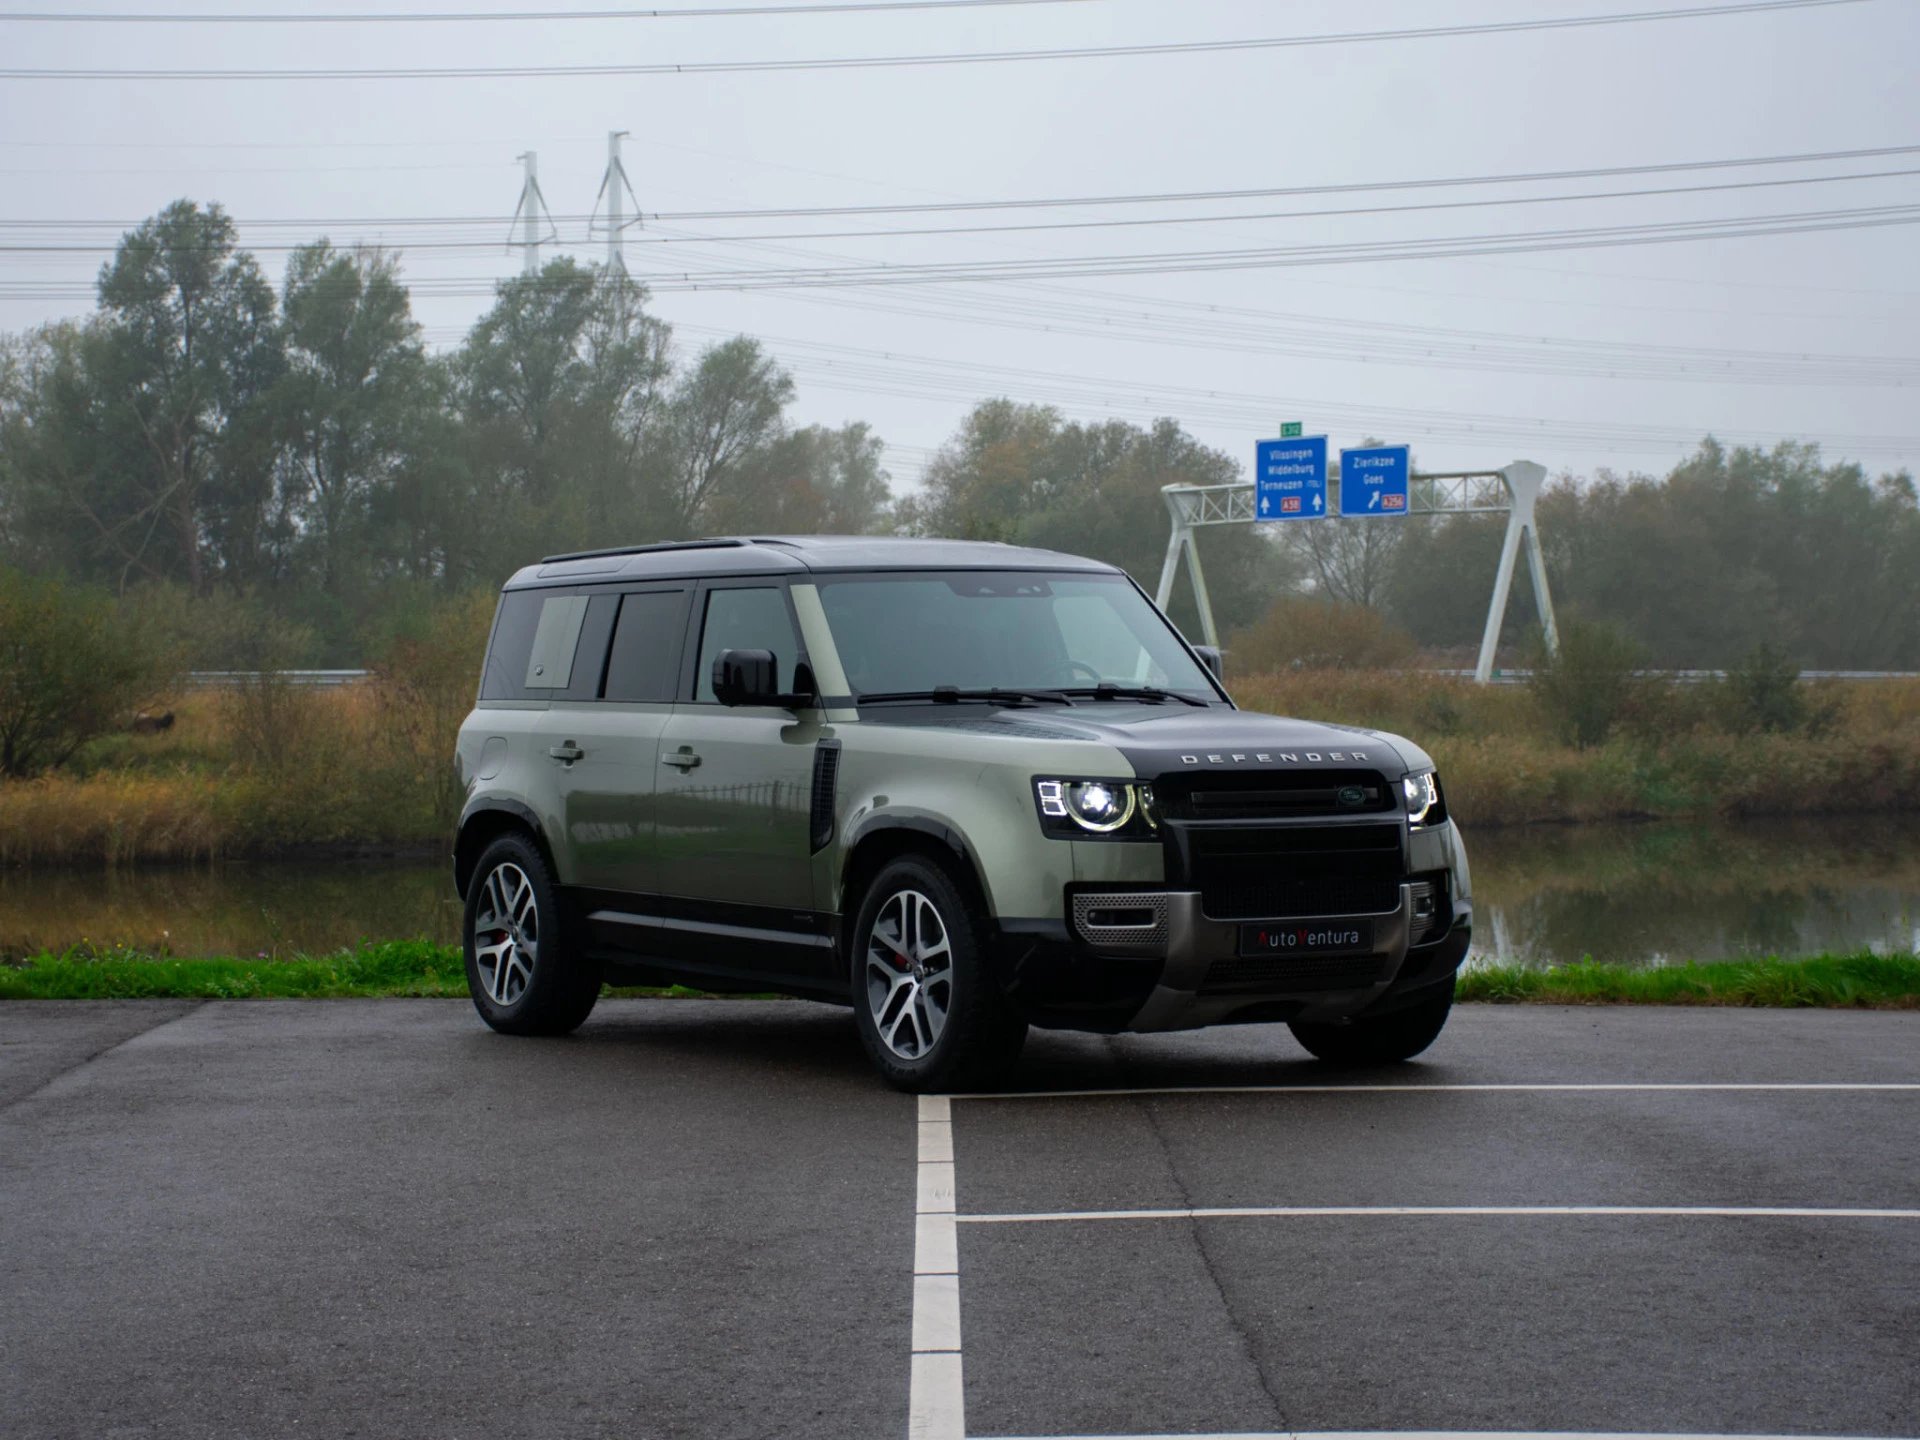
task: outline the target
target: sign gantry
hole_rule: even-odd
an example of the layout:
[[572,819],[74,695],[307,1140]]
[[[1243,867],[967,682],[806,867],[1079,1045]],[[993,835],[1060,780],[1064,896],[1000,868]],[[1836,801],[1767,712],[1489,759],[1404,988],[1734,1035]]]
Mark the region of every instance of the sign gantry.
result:
[[[1323,509],[1288,513],[1284,518],[1314,518],[1336,507],[1339,515],[1386,515],[1507,514],[1508,520],[1475,673],[1477,682],[1488,683],[1520,553],[1524,549],[1548,652],[1558,654],[1557,628],[1534,511],[1547,474],[1543,465],[1518,460],[1502,469],[1415,474],[1403,469],[1405,509],[1386,508],[1393,478],[1391,465],[1363,467],[1355,472],[1379,477],[1353,493],[1370,495],[1357,512],[1345,508],[1345,497],[1336,494],[1330,508],[1323,488],[1319,493]],[[1204,644],[1220,644],[1196,542],[1196,530],[1208,526],[1262,523],[1275,515],[1259,513],[1262,493],[1271,501],[1279,494],[1256,480],[1210,486],[1172,485],[1162,489],[1171,520],[1171,532],[1155,599],[1165,609],[1183,556],[1199,613]],[[1342,453],[1344,457],[1378,455],[1405,447],[1375,447]],[[1283,442],[1261,442],[1255,475],[1264,478],[1265,446]],[[1305,484],[1292,492],[1310,506],[1312,492]],[[1344,489],[1344,473],[1332,482],[1335,492]]]

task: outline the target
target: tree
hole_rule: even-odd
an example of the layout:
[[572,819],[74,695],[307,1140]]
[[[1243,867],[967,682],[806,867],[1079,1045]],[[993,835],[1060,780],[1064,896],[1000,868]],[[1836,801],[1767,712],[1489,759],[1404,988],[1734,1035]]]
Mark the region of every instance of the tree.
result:
[[[1406,529],[1402,521],[1344,517],[1331,512],[1319,520],[1284,525],[1284,539],[1313,572],[1319,594],[1332,600],[1372,608],[1385,604]],[[1330,477],[1338,484],[1339,464],[1330,465]],[[1362,445],[1377,446],[1380,442],[1369,437]],[[1330,500],[1338,492],[1329,490]]]
[[252,552],[272,488],[270,433],[263,401],[282,368],[273,292],[250,255],[236,253],[233,224],[218,205],[201,208],[182,199],[126,235],[98,282],[103,324],[91,333],[87,359],[98,405],[122,469],[94,472],[72,498],[107,555],[121,563],[123,575],[182,576],[197,595],[210,590],[223,554],[237,562]]
[[64,763],[88,740],[122,722],[156,677],[156,664],[143,652],[132,630],[117,624],[110,606],[103,599],[67,588],[56,581],[34,579],[13,568],[0,568],[0,775],[23,778]]
[[669,327],[644,313],[645,290],[623,273],[591,268],[565,258],[498,286],[495,304],[473,329],[456,362],[465,440],[478,485],[498,514],[501,501],[521,538],[558,547],[619,534],[656,533],[678,520],[678,511],[666,498],[673,485],[674,450],[666,388],[671,372]]
[[[1230,457],[1201,445],[1169,418],[1145,429],[1115,420],[1089,425],[1071,424],[1054,409],[995,398],[978,404],[928,467],[923,493],[898,507],[901,523],[909,532],[1018,542],[1092,556],[1121,566],[1148,588],[1156,584],[1171,525],[1160,490],[1168,484],[1224,484],[1238,477],[1239,467]],[[1247,526],[1204,530],[1200,543],[1217,622],[1225,629],[1246,624],[1264,611],[1276,594],[1295,588],[1298,567],[1266,537]],[[1185,593],[1175,593],[1174,614],[1195,634],[1194,609]]]
[[809,426],[786,434],[764,448],[736,486],[718,496],[708,508],[710,528],[718,532],[845,534],[876,533],[892,523],[890,475],[882,466],[884,444],[863,421],[840,427]]
[[676,386],[666,413],[669,432],[664,475],[667,534],[683,537],[703,528],[709,512],[731,487],[752,473],[757,455],[784,434],[784,408],[793,395],[793,379],[752,339],[742,336],[708,348]]
[[1531,692],[1560,738],[1583,749],[1602,743],[1632,703],[1644,683],[1635,672],[1642,659],[1640,648],[1627,636],[1610,625],[1571,618],[1559,626],[1560,640],[1558,651],[1549,655],[1543,647],[1536,648]]
[[337,595],[348,558],[366,553],[356,542],[367,530],[373,497],[392,484],[405,462],[423,398],[425,357],[395,257],[377,250],[343,254],[323,240],[296,250],[289,263],[283,297],[287,360],[278,395],[291,506],[316,557],[321,588]]

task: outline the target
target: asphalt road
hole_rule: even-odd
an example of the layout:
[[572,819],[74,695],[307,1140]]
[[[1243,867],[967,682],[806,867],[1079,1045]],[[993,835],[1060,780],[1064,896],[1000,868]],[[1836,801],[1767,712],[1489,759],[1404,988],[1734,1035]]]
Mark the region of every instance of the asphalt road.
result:
[[[0,1005],[0,1436],[903,1437],[910,1417],[978,1437],[1472,1430],[1916,1436],[1920,1425],[1920,1014],[1463,1007],[1426,1062],[1362,1076],[1320,1070],[1275,1026],[1126,1039],[1037,1035],[1008,1095],[949,1103],[957,1263],[964,1383],[949,1411],[927,1410],[914,1359],[917,1173],[928,1145],[921,1107],[871,1078],[845,1012],[793,1002],[606,1002],[570,1041],[509,1040],[484,1031],[464,1002],[347,1001]],[[1907,1089],[1543,1089],[1702,1083]]]

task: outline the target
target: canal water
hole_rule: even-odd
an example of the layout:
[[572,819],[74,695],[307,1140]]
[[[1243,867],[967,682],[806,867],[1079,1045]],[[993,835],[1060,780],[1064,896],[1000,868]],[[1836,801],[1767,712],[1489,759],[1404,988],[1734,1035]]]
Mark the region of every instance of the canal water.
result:
[[[1475,896],[1477,956],[1535,965],[1594,960],[1646,965],[1769,954],[1920,950],[1920,826],[1879,817],[1869,820],[1567,826],[1469,831]],[[392,861],[375,863],[258,863],[105,871],[0,871],[0,958],[83,943],[164,948],[177,955],[286,955],[336,949],[366,939],[425,937],[448,943],[457,940],[459,917],[445,863]]]

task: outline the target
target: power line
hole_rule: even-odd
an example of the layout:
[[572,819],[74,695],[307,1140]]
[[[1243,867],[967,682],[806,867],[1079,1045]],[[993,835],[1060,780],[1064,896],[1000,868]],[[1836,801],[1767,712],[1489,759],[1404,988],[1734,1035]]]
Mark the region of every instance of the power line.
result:
[[[647,213],[648,220],[667,222],[933,213],[951,211],[1049,208],[1300,197],[1367,192],[1598,179],[1704,170],[1821,163],[1920,154],[1920,144],[1631,165],[1556,171],[1517,172],[1251,189],[1036,198],[872,206],[782,207],[712,211],[660,211]],[[349,224],[405,225],[449,223],[498,224],[497,214],[441,217],[371,216],[329,218],[287,217],[234,221],[243,225],[323,226]],[[86,226],[129,228],[139,221],[96,219],[26,219],[0,221],[5,225]]]
[[751,240],[873,239],[1018,233],[1321,218],[1353,217],[1634,198],[1681,196],[1845,181],[1902,178],[1920,175],[1920,169],[1899,169],[1874,172],[1553,195],[1505,197],[1398,205],[1348,207],[1318,210],[1110,218],[1095,220],[1029,222],[1009,225],[957,226],[798,232],[728,236],[706,235],[648,237],[639,243],[672,244],[692,242],[733,243]]
[[[1171,413],[1223,423],[1269,425],[1276,405],[1361,429],[1384,428],[1425,437],[1542,439],[1610,445],[1652,440],[1659,449],[1695,444],[1704,432],[1692,428],[1541,419],[1532,417],[1381,406],[1146,382],[973,363],[888,350],[876,350],[766,335],[757,337],[815,384],[924,398],[977,397],[983,388],[1017,391],[1021,397],[1066,404],[1086,413],[1155,416]],[[1822,438],[1854,453],[1901,455],[1920,451],[1920,436],[1831,434]],[[1772,442],[1805,436],[1728,427],[1709,427],[1713,433],[1748,442]],[[723,338],[735,332],[712,327],[676,325],[676,330]],[[782,351],[815,352],[817,358],[793,358]]]
[[1087,3],[1092,0],[844,0],[840,3],[771,4],[689,8],[527,11],[436,11],[340,13],[318,12],[254,13],[219,12],[0,12],[0,22],[179,24],[233,23],[254,24],[367,24],[372,23],[622,21],[660,19],[730,18],[825,14],[934,11],[965,8]]
[[1020,260],[864,265],[707,273],[656,273],[641,277],[656,290],[713,288],[750,289],[827,285],[873,285],[1141,274],[1180,274],[1377,260],[1428,259],[1636,245],[1665,242],[1848,230],[1920,223],[1920,204],[1617,226],[1301,246],[1087,256]]
[[[1443,254],[1518,253],[1514,248],[1593,248],[1556,243],[1577,240],[1635,243],[1633,238],[1718,238],[1862,227],[1920,221],[1920,203],[1545,231],[1395,240],[1347,241],[1318,245],[1149,252],[1001,260],[961,260],[895,264],[887,262],[804,268],[655,273],[648,284],[679,283],[702,277],[789,283],[991,279],[1000,274],[1049,278],[1082,274],[1183,273],[1222,268],[1262,268],[1257,262],[1303,256],[1338,258],[1441,258]],[[644,239],[633,243],[718,243],[751,244],[768,240],[827,238],[817,233],[792,236],[716,236],[685,234]],[[0,253],[97,253],[112,247],[86,243],[0,244]],[[1454,207],[1418,205],[1221,218],[1313,218]],[[463,240],[419,239],[407,243],[416,250],[475,250],[499,247],[498,236]],[[931,231],[850,232],[854,238],[886,238],[894,235],[975,233],[962,229]],[[306,246],[281,242],[244,247],[262,253],[289,252]],[[1601,196],[1538,197],[1579,201]],[[1690,193],[1685,191],[1621,192],[1626,194]]]
[[[740,244],[753,242],[831,239],[886,240],[910,237],[935,237],[1261,221],[1357,217],[1542,204],[1692,195],[1823,183],[1904,178],[1920,175],[1920,167],[1853,174],[1782,178],[1714,184],[1392,205],[1277,212],[1119,218],[1096,220],[1036,222],[1008,225],[958,226],[722,235],[685,233],[636,237],[630,243],[638,245]],[[0,244],[0,253],[97,253],[114,247],[110,243]],[[485,249],[498,245],[497,237],[465,240],[421,239],[407,242],[410,250]],[[411,225],[459,222],[370,221],[309,222],[324,227],[330,224]],[[286,252],[305,246],[268,243],[245,247],[261,253]],[[0,231],[16,223],[0,221]],[[55,222],[17,222],[23,224],[49,224]]]
[[[1908,387],[1920,382],[1920,359],[1894,355],[1857,355],[1665,346],[1456,329],[1233,308],[1228,319],[1214,306],[1122,296],[1111,297],[1126,307],[1110,310],[1006,294],[971,295],[962,300],[928,292],[911,304],[860,299],[836,290],[801,290],[789,298],[911,317],[1012,329],[1026,336],[1056,335],[1194,349],[1208,354],[1237,353],[1428,369],[1688,383]],[[408,291],[422,299],[492,296],[498,283],[489,276],[448,276],[409,281]],[[67,281],[0,280],[0,295],[21,299],[88,299],[92,292]],[[1008,282],[1007,289],[1046,293],[1051,287]],[[1080,301],[1085,291],[1060,292]]]
[[1599,179],[1692,171],[1881,158],[1920,153],[1920,144],[1888,147],[1578,169],[1232,190],[1149,193],[886,205],[769,208],[714,211],[656,212],[647,218],[671,222],[932,213],[959,211],[1048,208],[1286,198],[1379,191]]
[[[930,283],[1071,278],[1107,274],[1184,273],[1380,260],[1421,259],[1624,246],[1680,240],[1718,239],[1859,229],[1920,223],[1920,205],[1911,204],[1608,226],[1292,246],[938,262],[655,272],[637,277],[655,290],[784,288],[816,285]],[[499,243],[475,241],[472,249]]]
[[1581,16],[1246,39],[1031,50],[674,63],[373,68],[194,69],[0,68],[0,78],[64,80],[274,80],[536,78],[777,72],[937,66],[1030,61],[1208,54],[1393,41],[1496,35],[1738,15],[1860,4],[1870,0],[1744,0],[1678,9],[1620,12]]

